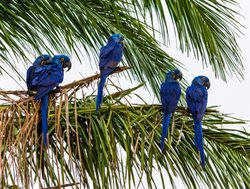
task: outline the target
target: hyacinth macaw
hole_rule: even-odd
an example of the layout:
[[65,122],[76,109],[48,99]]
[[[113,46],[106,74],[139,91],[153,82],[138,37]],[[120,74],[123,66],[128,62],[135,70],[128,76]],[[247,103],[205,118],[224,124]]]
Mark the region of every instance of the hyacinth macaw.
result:
[[63,68],[68,68],[67,72],[68,71],[70,70],[71,66],[70,58],[68,56],[64,55],[55,55],[52,59],[50,63],[50,64],[40,67],[35,70],[35,74],[36,76],[32,81],[32,86],[34,86],[37,90],[37,92],[34,97],[36,102],[37,101],[41,99],[41,107],[42,123],[43,143],[46,148],[48,144],[47,141],[48,124],[47,119],[48,115],[48,95],[50,91],[51,91],[60,84],[63,80],[64,75]]
[[205,113],[207,104],[208,94],[207,89],[211,88],[210,87],[210,83],[208,78],[204,76],[198,76],[193,79],[191,86],[188,87],[186,91],[186,99],[188,107],[189,112],[191,113],[194,120],[194,134],[195,134],[194,138],[194,142],[200,154],[200,156],[201,166],[204,167],[205,165],[205,155],[203,145],[202,123],[202,119]]
[[117,67],[122,58],[123,52],[123,41],[124,39],[122,35],[120,34],[114,34],[110,37],[109,38],[107,43],[105,46],[101,47],[99,57],[99,68],[101,73],[100,74],[100,81],[98,87],[98,92],[96,100],[96,111],[97,113],[101,105],[103,96],[103,89],[107,78]]
[[36,91],[36,89],[33,85],[32,87],[32,81],[36,76],[35,71],[38,67],[42,67],[44,65],[49,64],[51,60],[51,56],[47,54],[44,54],[36,58],[33,64],[28,69],[26,75],[26,82],[28,91]]
[[165,82],[161,84],[160,93],[163,111],[162,131],[162,133],[160,145],[161,150],[165,149],[164,148],[164,140],[167,135],[168,131],[168,126],[170,121],[170,117],[171,115],[175,110],[177,106],[178,102],[180,98],[181,92],[181,88],[179,82],[178,83],[177,79],[182,79],[182,72],[177,69],[170,71],[166,74]]

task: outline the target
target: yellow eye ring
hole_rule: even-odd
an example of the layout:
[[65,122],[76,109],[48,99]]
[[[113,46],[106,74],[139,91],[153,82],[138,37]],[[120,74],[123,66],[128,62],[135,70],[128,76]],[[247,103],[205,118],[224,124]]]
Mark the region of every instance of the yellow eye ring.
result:
[[61,62],[64,62],[64,58],[61,58]]

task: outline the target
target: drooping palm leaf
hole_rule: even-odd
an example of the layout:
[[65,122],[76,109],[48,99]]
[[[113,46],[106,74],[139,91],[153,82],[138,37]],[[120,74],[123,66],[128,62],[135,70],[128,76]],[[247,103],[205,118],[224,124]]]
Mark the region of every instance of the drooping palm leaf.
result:
[[243,72],[242,74],[243,66],[241,60],[240,50],[236,41],[235,35],[239,35],[241,24],[238,22],[236,17],[239,16],[235,10],[238,3],[234,0],[224,1],[214,0],[216,1],[192,0],[176,1],[166,0],[167,8],[171,16],[172,21],[175,28],[175,34],[178,36],[180,49],[184,52],[193,52],[196,58],[200,58],[206,65],[211,64],[216,76],[225,79],[227,74],[229,75],[236,74],[241,78],[243,77]]

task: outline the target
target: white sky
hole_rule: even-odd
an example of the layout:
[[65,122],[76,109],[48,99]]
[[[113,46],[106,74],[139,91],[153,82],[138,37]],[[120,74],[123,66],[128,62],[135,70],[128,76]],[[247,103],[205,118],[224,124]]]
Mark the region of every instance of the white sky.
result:
[[[241,118],[246,120],[250,120],[250,99],[249,101],[250,93],[250,68],[249,64],[250,60],[250,52],[249,48],[250,44],[250,0],[239,0],[239,4],[241,8],[239,12],[246,18],[241,20],[241,24],[246,27],[242,31],[244,34],[238,40],[239,45],[242,51],[243,61],[245,69],[245,80],[239,82],[236,77],[231,79],[229,77],[227,83],[215,78],[213,73],[210,68],[204,70],[202,67],[202,63],[198,61],[191,57],[187,58],[185,54],[184,55],[172,48],[167,49],[167,53],[168,53],[178,60],[185,63],[185,65],[188,71],[183,71],[184,76],[190,84],[194,76],[201,75],[207,75],[210,79],[211,86],[208,92],[209,96],[208,106],[220,105],[219,110],[224,113],[229,113],[236,117]],[[97,67],[96,65],[92,65],[92,69],[88,62],[84,64],[80,64],[73,58],[73,66],[71,71],[65,74],[65,79],[63,83],[64,84],[80,79],[82,74],[85,77],[90,76],[96,73]],[[6,90],[20,90],[21,88],[13,81],[7,76],[1,78],[1,89]],[[133,83],[127,81],[123,78],[120,78],[119,81],[124,89],[133,87],[137,85],[134,81]],[[146,95],[144,90],[135,91],[150,103],[155,99],[153,95]],[[22,67],[19,72],[25,76],[25,68]],[[182,184],[177,184],[177,189],[183,189]],[[26,86],[24,82],[18,83],[26,89]],[[118,81],[115,75],[112,80]],[[248,129],[249,131],[249,124]]]

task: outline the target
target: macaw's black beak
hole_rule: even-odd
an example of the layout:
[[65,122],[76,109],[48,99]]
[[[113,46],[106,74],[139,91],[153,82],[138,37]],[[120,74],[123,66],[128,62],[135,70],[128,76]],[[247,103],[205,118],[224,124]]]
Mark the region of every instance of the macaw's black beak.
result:
[[206,86],[208,90],[210,87],[210,82],[208,81],[209,82],[205,82],[204,86]]
[[63,62],[63,68],[68,68],[67,72],[71,69],[72,65],[70,61],[68,62]]

